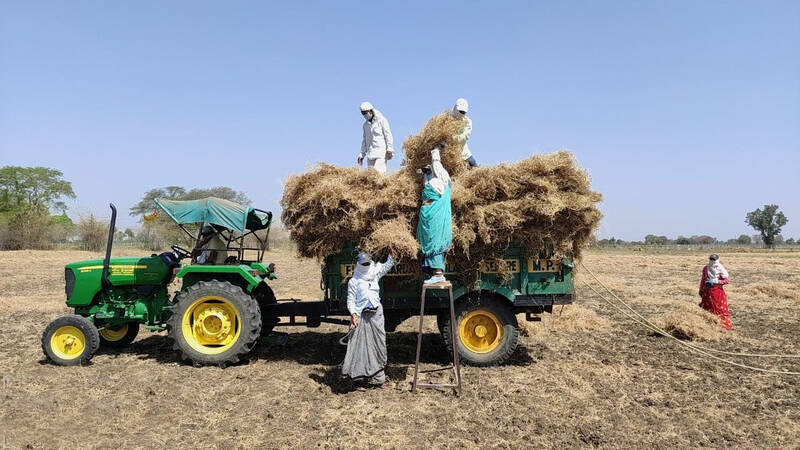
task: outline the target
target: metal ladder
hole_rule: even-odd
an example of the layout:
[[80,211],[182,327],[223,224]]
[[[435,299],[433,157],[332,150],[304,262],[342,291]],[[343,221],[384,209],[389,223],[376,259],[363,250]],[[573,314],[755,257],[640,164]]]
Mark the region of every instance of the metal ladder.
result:
[[[440,283],[427,284],[423,284],[420,301],[419,325],[414,372],[412,387],[412,392],[416,392],[417,388],[454,388],[456,395],[460,395],[461,391],[460,359],[458,355],[456,337],[456,326],[452,285],[449,281],[438,282]],[[423,323],[425,307],[426,294],[428,290],[448,290],[449,298],[449,306],[452,350],[453,364],[447,367],[438,369],[433,369],[420,371],[419,368],[423,329]],[[419,373],[426,373],[447,370],[453,368],[454,380],[453,384],[427,383],[418,383],[418,377]]]

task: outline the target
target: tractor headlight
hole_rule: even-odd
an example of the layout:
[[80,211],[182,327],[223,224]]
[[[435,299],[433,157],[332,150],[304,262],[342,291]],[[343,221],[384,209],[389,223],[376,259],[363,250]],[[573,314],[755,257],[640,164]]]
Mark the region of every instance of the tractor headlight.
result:
[[69,300],[72,294],[75,284],[75,275],[71,269],[67,268],[65,271],[65,291],[67,300]]

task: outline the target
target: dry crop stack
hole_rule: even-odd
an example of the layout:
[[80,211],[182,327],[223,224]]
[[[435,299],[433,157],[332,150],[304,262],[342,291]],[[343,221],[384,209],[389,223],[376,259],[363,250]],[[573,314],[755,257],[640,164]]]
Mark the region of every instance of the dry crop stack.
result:
[[603,197],[591,190],[589,176],[578,165],[573,155],[566,151],[530,157],[516,163],[469,170],[460,157],[461,146],[453,137],[461,124],[446,112],[432,118],[419,134],[410,137],[403,143],[406,153],[405,164],[400,171],[383,176],[374,171],[321,164],[305,174],[291,176],[287,182],[281,204],[283,211],[282,218],[302,256],[322,258],[337,252],[348,242],[356,242],[362,249],[381,255],[389,252],[405,261],[416,260],[419,249],[415,234],[422,180],[415,170],[430,163],[430,149],[443,144],[442,163],[452,175],[454,242],[451,259],[462,276],[476,278],[481,261],[500,260],[506,248],[512,241],[519,243],[528,254],[550,253],[561,256],[578,257],[602,216],[596,205]]

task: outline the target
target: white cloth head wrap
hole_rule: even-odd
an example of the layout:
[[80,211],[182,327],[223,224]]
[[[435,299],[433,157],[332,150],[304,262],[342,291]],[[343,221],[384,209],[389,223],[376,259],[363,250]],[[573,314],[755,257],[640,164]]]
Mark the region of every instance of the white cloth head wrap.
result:
[[707,268],[707,272],[709,279],[716,280],[721,279],[725,279],[729,278],[728,272],[719,260],[710,260]]

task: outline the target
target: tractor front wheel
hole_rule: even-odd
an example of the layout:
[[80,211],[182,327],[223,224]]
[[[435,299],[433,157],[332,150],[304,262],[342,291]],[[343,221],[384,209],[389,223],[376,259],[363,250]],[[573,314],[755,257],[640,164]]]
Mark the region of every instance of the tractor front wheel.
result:
[[100,339],[98,331],[94,324],[84,317],[76,315],[70,315],[56,319],[47,326],[42,336],[41,345],[47,358],[56,364],[64,366],[73,366],[87,364],[98,349],[100,344]]
[[258,339],[262,324],[258,302],[239,287],[227,282],[213,280],[198,282],[178,293],[167,326],[169,336],[173,341],[173,348],[180,352],[182,359],[191,361],[197,365],[216,365],[222,367],[235,363],[252,350]]
[[139,330],[139,323],[127,323],[122,325],[112,326],[106,326],[101,330],[99,332],[100,342],[101,346],[111,348],[125,348],[133,342],[138,334]]
[[[511,307],[505,299],[488,296],[482,296],[478,305],[470,305],[465,302],[461,302],[456,305],[456,325],[455,329],[458,353],[465,363],[476,366],[488,366],[502,364],[513,354],[518,344],[518,323]],[[449,351],[451,347],[452,337],[449,315],[442,315],[438,321],[441,333]]]

